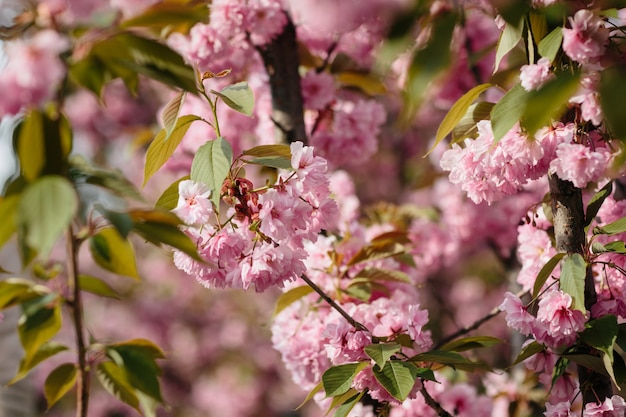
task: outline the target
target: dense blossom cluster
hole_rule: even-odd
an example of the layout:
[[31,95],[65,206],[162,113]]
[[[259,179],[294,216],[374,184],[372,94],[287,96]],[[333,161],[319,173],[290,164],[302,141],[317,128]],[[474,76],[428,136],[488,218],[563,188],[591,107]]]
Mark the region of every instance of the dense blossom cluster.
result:
[[219,219],[209,198],[211,191],[203,184],[189,180],[179,183],[179,201],[174,211],[186,224],[185,230],[197,244],[198,252],[206,262],[201,263],[178,251],[174,253],[174,263],[209,288],[222,288],[226,287],[247,289],[252,285],[259,293],[271,286],[283,286],[286,281],[293,281],[306,271],[303,262],[306,256],[303,245],[305,240],[315,240],[319,232],[332,226],[336,220],[337,206],[330,196],[325,160],[313,155],[312,147],[305,147],[299,142],[291,145],[291,162],[294,172],[285,177],[281,176],[276,184],[265,190],[256,190],[251,182],[244,178],[228,178],[220,191],[224,196],[224,200],[230,207],[226,214],[228,220]]

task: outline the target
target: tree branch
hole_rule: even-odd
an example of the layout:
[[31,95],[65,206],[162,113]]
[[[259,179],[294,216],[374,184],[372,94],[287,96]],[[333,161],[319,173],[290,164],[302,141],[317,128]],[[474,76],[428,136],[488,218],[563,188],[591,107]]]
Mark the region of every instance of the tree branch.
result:
[[437,413],[439,417],[454,417],[450,413],[443,408],[437,401],[432,398],[426,389],[424,383],[422,383],[422,387],[420,391],[425,400],[426,404],[433,409]]
[[83,310],[80,287],[78,283],[78,248],[77,241],[70,226],[67,232],[67,245],[66,249],[67,257],[67,269],[68,283],[72,297],[70,305],[72,310],[72,316],[74,324],[76,336],[76,343],[78,359],[78,366],[76,404],[76,417],[88,417],[89,385],[89,372],[86,359],[86,346],[84,333],[83,314]]
[[[582,199],[582,191],[570,182],[562,180],[555,175],[549,175],[549,181],[552,204],[553,220],[556,243],[556,248],[559,252],[576,253],[583,255],[586,241],[584,230],[585,217]],[[584,404],[596,403],[599,398],[601,402],[606,398],[612,396],[612,384],[609,377],[580,365],[578,369],[579,379]],[[596,303],[597,297],[593,275],[589,265],[586,272],[584,293],[586,310],[590,310],[592,305]]]
[[[322,299],[326,302],[334,309],[342,315],[348,322],[351,325],[357,330],[364,331],[370,333],[368,329],[364,325],[357,321],[353,318],[340,306],[332,299],[319,287],[307,276],[304,273],[300,278],[308,284],[315,292],[319,294]],[[374,339],[374,336],[371,337]]]
[[272,99],[272,120],[276,126],[276,137],[281,142],[303,141],[306,145],[307,139],[304,120],[302,93],[300,83],[298,50],[295,27],[289,15],[285,12],[287,22],[282,33],[273,39],[269,44],[256,47],[262,58],[267,72],[269,76]]

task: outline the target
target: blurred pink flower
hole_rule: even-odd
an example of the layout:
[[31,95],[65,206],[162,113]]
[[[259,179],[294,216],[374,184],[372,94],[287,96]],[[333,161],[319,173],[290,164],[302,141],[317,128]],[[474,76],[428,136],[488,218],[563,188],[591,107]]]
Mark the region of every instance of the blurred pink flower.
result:
[[523,65],[520,70],[520,79],[522,87],[527,91],[536,90],[545,84],[549,80],[555,77],[554,73],[550,72],[550,67],[551,63],[549,59],[544,57],[539,60],[536,64]]
[[570,58],[583,64],[594,63],[605,53],[606,45],[609,35],[609,31],[604,25],[603,20],[588,9],[579,9],[574,16],[569,18],[571,28],[563,28],[563,49]]

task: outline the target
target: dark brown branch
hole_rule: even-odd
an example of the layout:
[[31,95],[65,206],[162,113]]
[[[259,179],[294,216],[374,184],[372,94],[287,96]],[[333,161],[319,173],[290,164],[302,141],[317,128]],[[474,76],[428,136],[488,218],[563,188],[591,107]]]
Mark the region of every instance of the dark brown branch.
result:
[[422,383],[422,387],[420,391],[425,400],[426,404],[433,409],[437,413],[439,417],[454,417],[450,413],[443,408],[437,401],[432,398],[426,389],[426,388]]
[[76,417],[88,417],[89,388],[89,371],[87,366],[86,353],[87,355],[84,331],[81,291],[78,281],[78,247],[76,239],[72,232],[72,228],[69,227],[67,233],[67,272],[68,282],[72,295],[72,299],[70,304],[72,311],[72,316],[75,328],[78,363],[76,410]]
[[272,99],[272,119],[276,126],[276,137],[282,142],[291,142],[298,141],[307,142],[303,111],[303,102],[300,83],[298,47],[296,37],[296,30],[290,18],[286,12],[287,22],[282,33],[272,40],[269,44],[257,47],[269,76]]
[[319,287],[307,276],[303,274],[300,278],[304,281],[327,303],[334,309],[342,315],[348,322],[351,325],[357,330],[364,331],[369,333],[369,331],[364,325],[357,321],[353,318],[340,306],[332,299]]
[[[552,174],[549,179],[555,237],[556,241],[556,248],[559,252],[576,253],[583,255],[586,242],[584,230],[585,217],[582,199],[582,191],[570,182],[563,180]],[[579,365],[578,370],[579,380],[584,404],[595,403],[599,400],[602,401],[613,394],[611,381],[609,377]],[[586,272],[584,295],[585,299],[585,308],[589,311],[597,299],[593,275],[589,265]]]
[[[478,319],[470,325],[466,326],[447,336],[434,345],[433,349],[437,349],[446,344],[478,328],[488,321],[500,314],[501,312],[497,306],[484,316]],[[521,291],[515,295],[520,298],[525,295],[528,291]]]

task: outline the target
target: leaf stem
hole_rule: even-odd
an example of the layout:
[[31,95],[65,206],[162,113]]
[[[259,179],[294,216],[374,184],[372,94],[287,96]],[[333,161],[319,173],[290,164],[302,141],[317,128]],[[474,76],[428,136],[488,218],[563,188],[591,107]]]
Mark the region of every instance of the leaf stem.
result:
[[72,299],[70,304],[72,311],[72,317],[74,324],[76,336],[76,343],[78,359],[78,366],[76,404],[76,417],[88,417],[89,387],[89,374],[86,357],[86,347],[84,331],[83,314],[83,310],[80,286],[78,282],[78,241],[74,235],[70,226],[67,231],[67,271],[68,283]]

